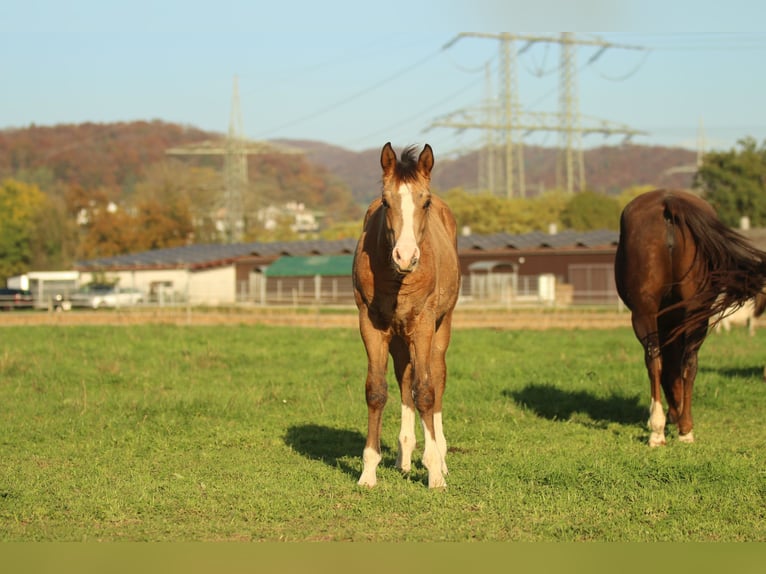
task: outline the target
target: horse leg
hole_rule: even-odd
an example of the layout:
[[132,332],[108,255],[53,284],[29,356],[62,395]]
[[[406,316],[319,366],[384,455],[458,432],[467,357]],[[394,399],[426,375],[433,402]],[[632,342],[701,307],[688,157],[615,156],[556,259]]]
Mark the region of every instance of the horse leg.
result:
[[396,465],[402,472],[408,473],[411,469],[411,458],[416,445],[415,424],[416,413],[412,393],[412,367],[408,345],[399,337],[393,337],[390,347],[393,360],[396,377],[399,384],[401,397],[401,425],[398,439],[399,441]]
[[429,488],[445,487],[446,483],[442,472],[443,460],[436,438],[436,430],[434,412],[436,394],[431,377],[431,366],[430,362],[432,350],[433,332],[433,323],[426,324],[426,329],[421,326],[425,323],[422,319],[420,328],[415,330],[410,347],[410,352],[413,359],[413,397],[414,403],[420,415],[424,433],[424,450],[422,460],[424,465],[428,471],[428,482]]
[[652,319],[656,314],[645,314],[641,317],[634,311],[632,318],[634,332],[644,348],[645,363],[650,382],[651,396],[650,414],[648,424],[650,430],[649,447],[661,446],[665,444],[665,427],[666,419],[661,401],[662,395],[662,371],[663,367],[656,319]]
[[431,376],[435,392],[434,401],[434,423],[435,437],[442,460],[442,474],[446,476],[448,472],[446,461],[447,449],[447,443],[444,435],[442,414],[443,396],[446,386],[446,352],[450,341],[451,331],[452,310],[444,318],[436,330],[432,344],[431,361]]
[[694,442],[692,407],[692,392],[698,369],[698,352],[706,336],[707,330],[707,324],[691,334],[683,362],[681,405],[683,405],[681,409],[680,416],[678,420],[679,440],[681,442],[690,443]]
[[668,405],[667,417],[669,423],[676,424],[678,421],[684,405],[683,394],[683,365],[686,349],[685,337],[682,337],[675,341],[666,345],[662,350],[662,362],[663,366],[662,381],[662,386]]
[[368,408],[368,428],[367,437],[363,454],[363,470],[358,485],[374,487],[377,481],[376,474],[377,467],[382,458],[381,454],[380,439],[382,427],[382,415],[387,399],[387,393],[386,372],[389,342],[390,338],[386,333],[375,328],[370,322],[366,310],[360,312],[360,330],[368,357],[368,367],[365,388],[366,400]]

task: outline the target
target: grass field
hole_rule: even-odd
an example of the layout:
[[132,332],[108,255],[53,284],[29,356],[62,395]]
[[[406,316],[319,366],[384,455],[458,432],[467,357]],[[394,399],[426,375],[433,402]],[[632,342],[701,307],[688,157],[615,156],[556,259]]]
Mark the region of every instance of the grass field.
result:
[[394,467],[400,396],[392,378],[384,425],[384,453],[375,490],[357,487],[366,423],[364,396],[365,354],[355,329],[305,329],[251,325],[181,326],[151,324],[123,326],[41,326],[0,328],[0,539],[10,541],[766,541],[766,465],[762,419],[766,401],[764,332],[749,338],[742,330],[709,337],[702,350],[695,394],[695,445],[678,444],[673,426],[667,448],[648,449],[646,423],[649,396],[641,349],[630,329],[521,331],[455,330],[448,358],[449,379],[445,403],[445,431],[450,447],[448,489],[432,491],[425,486],[426,474],[419,461],[405,478]]

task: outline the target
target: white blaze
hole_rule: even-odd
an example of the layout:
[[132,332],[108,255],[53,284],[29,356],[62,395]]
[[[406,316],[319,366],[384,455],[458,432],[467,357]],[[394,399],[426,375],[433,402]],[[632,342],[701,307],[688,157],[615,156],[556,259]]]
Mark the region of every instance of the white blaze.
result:
[[415,234],[414,223],[414,213],[416,208],[412,195],[412,191],[408,184],[404,184],[397,189],[401,200],[401,207],[403,223],[401,233],[394,248],[393,256],[395,261],[402,269],[406,269],[410,267],[414,258],[419,255]]

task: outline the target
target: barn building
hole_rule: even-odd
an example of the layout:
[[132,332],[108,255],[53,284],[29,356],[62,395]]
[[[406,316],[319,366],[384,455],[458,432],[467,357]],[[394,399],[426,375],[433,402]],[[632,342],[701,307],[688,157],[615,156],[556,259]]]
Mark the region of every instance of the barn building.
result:
[[[76,265],[81,284],[102,278],[117,282],[118,286],[136,288],[145,293],[145,301],[162,304],[185,302],[202,305],[218,305],[245,302],[256,304],[350,304],[353,300],[350,273],[356,239],[264,243],[258,242],[224,245],[191,245],[82,261]],[[528,303],[561,304],[616,304],[618,300],[613,279],[613,263],[618,237],[617,231],[563,232],[552,234],[538,232],[516,235],[502,233],[489,235],[470,235],[458,237],[458,246],[462,275],[461,304],[510,305]]]

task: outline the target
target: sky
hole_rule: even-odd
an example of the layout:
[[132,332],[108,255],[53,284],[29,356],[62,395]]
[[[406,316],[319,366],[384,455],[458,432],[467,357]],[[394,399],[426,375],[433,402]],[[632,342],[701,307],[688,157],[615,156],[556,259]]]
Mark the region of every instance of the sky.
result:
[[236,84],[243,137],[256,140],[291,139],[317,140],[355,151],[379,148],[389,140],[396,147],[429,142],[437,155],[457,155],[486,143],[490,133],[479,128],[451,128],[457,120],[484,121],[486,104],[499,96],[502,42],[475,34],[516,33],[518,101],[523,118],[538,118],[533,129],[513,135],[527,144],[556,146],[563,136],[549,129],[559,111],[560,32],[569,31],[578,42],[607,42],[607,48],[579,43],[575,52],[575,92],[583,126],[605,125],[616,133],[583,135],[582,146],[619,145],[632,130],[632,143],[729,150],[744,136],[766,141],[766,4],[759,0],[576,0],[472,0],[304,1],[86,0],[0,0],[0,129],[64,124],[162,120],[225,134],[231,125]]

